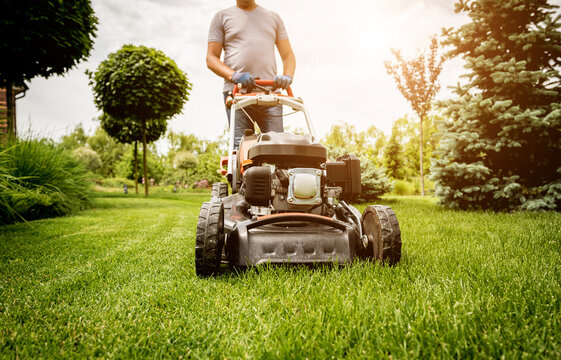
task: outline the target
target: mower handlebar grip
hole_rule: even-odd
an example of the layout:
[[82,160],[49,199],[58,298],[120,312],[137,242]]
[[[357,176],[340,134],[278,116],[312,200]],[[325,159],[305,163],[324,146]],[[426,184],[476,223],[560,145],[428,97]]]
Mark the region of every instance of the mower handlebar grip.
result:
[[[255,81],[257,85],[264,86],[268,86],[272,87],[274,85],[274,81],[272,80],[263,80],[259,79]],[[233,93],[234,95],[239,94],[239,89],[238,84],[235,84],[233,91]],[[286,90],[288,96],[290,97],[294,97],[291,87],[288,87]]]

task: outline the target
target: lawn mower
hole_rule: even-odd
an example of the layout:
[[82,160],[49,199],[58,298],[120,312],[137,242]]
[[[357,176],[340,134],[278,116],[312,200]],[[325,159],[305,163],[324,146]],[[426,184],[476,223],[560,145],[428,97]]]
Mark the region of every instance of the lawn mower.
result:
[[[381,205],[368,205],[362,214],[348,202],[361,193],[361,172],[359,159],[353,155],[346,155],[328,162],[326,148],[318,142],[309,114],[301,98],[295,97],[289,87],[284,94],[273,92],[271,80],[257,80],[257,88],[263,92],[241,93],[236,86],[226,101],[231,110],[229,154],[221,159],[220,170],[231,186],[232,194],[228,195],[228,183],[213,183],[210,201],[203,203],[198,219],[196,234],[195,266],[198,276],[208,276],[220,273],[221,264],[242,268],[266,263],[315,264],[347,264],[359,259],[384,262],[394,266],[401,258],[401,233],[396,215],[390,207]],[[283,106],[304,115],[307,133],[271,132],[256,134],[250,129],[245,132],[236,150],[234,144],[235,112],[251,105],[262,106]]]

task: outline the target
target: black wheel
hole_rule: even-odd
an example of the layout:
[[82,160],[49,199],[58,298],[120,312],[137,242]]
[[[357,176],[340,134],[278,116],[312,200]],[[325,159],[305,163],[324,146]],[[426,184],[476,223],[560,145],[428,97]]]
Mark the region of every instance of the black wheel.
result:
[[364,210],[361,221],[363,234],[368,238],[367,250],[374,260],[381,260],[391,265],[395,265],[400,261],[401,255],[401,234],[398,221],[394,212],[390,207],[381,205],[370,205]]
[[222,202],[206,202],[202,205],[199,216],[196,233],[195,264],[196,272],[198,276],[208,276],[219,273],[222,255],[222,249],[224,245],[224,212]]
[[216,199],[214,198],[220,199],[224,198],[228,196],[228,184],[219,182],[215,182],[217,183],[213,183],[211,195],[211,199]]

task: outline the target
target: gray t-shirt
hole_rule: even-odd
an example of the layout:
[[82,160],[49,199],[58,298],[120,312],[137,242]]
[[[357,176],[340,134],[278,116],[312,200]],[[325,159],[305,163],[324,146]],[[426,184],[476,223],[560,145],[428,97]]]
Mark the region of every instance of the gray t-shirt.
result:
[[[217,42],[223,44],[224,55],[223,62],[235,71],[248,72],[258,79],[273,79],[277,72],[275,56],[275,45],[278,40],[289,39],[285,27],[279,15],[258,5],[253,11],[246,11],[234,6],[217,13],[212,20],[209,31],[208,42]],[[231,91],[235,85],[230,81],[225,80],[224,91]]]

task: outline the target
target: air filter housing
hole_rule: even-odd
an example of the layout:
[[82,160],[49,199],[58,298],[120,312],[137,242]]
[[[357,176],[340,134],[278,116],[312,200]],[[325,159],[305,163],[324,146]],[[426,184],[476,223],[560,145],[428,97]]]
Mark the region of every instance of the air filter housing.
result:
[[341,200],[350,200],[361,194],[361,174],[360,161],[355,155],[344,155],[346,156],[339,157],[336,162],[326,162],[327,178],[327,183],[331,186],[338,186],[342,187]]
[[244,174],[245,190],[245,200],[253,206],[268,206],[271,199],[271,171],[269,167],[261,166],[253,166],[246,170]]

